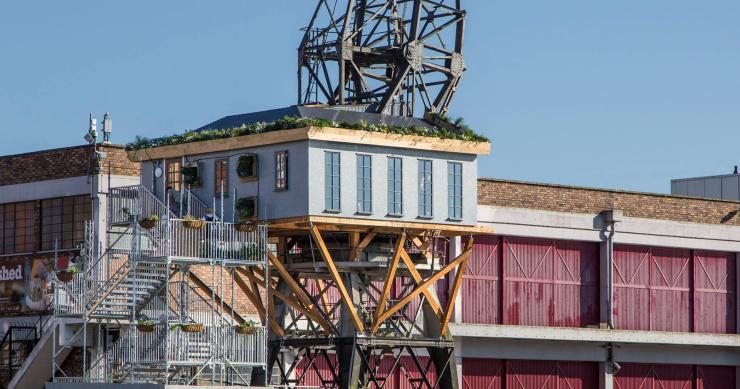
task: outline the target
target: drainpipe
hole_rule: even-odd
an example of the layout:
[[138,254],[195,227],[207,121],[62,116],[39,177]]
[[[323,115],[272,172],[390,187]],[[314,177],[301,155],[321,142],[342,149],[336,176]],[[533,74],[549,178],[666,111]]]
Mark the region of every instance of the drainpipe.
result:
[[614,237],[616,230],[616,224],[622,221],[623,217],[623,212],[616,210],[609,210],[603,212],[605,225],[604,228],[604,233],[606,240],[606,256],[607,264],[606,275],[607,297],[606,301],[607,321],[607,325],[608,329],[614,329],[613,310],[613,269]]

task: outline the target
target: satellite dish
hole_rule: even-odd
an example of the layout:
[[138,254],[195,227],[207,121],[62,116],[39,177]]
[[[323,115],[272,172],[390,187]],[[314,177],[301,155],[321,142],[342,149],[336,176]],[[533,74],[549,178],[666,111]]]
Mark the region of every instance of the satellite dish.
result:
[[163,169],[161,167],[157,167],[156,169],[155,167],[154,174],[155,178],[159,178],[162,177],[163,173]]

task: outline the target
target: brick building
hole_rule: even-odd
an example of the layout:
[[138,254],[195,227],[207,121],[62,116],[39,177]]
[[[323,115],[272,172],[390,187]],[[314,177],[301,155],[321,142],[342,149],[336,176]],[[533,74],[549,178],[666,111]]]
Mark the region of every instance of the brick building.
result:
[[[456,343],[459,378],[462,388],[704,388],[737,389],[740,358],[737,257],[740,250],[740,202],[488,179],[477,181],[477,225],[493,228],[494,234],[477,236],[450,327]],[[93,194],[105,192],[109,181],[113,187],[140,184],[139,164],[129,161],[124,150],[116,146],[100,146],[101,156],[96,160],[93,148],[86,146],[1,157],[0,188],[0,265],[13,274],[20,264],[22,280],[3,280],[1,305],[3,332],[12,326],[33,327],[45,307],[33,304],[34,293],[28,289],[38,273],[67,265],[66,258],[72,259],[86,220],[105,217],[105,206]],[[252,316],[255,308],[239,292],[223,300],[241,314]],[[322,365],[305,374],[303,385],[319,385]],[[452,287],[449,277],[439,282],[437,292],[443,298]],[[400,378],[388,377],[386,388],[403,388]],[[451,242],[451,255],[460,252],[464,238]],[[22,368],[33,372],[32,360]],[[78,349],[70,355],[78,359],[82,356]]]

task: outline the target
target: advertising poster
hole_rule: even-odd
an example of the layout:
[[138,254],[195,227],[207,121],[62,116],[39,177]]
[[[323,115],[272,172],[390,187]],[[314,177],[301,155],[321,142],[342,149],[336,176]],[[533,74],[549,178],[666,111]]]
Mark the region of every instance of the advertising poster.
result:
[[5,316],[36,314],[50,309],[50,296],[51,290],[50,273],[54,268],[54,258],[47,258],[16,257],[0,260],[0,315]]

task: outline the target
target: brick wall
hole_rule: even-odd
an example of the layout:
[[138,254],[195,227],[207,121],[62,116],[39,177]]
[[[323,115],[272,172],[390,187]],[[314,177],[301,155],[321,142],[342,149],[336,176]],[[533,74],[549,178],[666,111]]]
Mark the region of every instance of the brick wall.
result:
[[[236,312],[244,318],[257,315],[257,311],[246,295],[242,291],[232,280],[229,270],[225,268],[223,270],[223,284],[221,284],[221,269],[215,266],[216,285],[223,285],[224,291],[217,290],[216,294],[224,299],[223,301],[233,307]],[[210,286],[212,282],[211,266],[197,265],[190,268],[190,272],[195,275],[206,284]],[[199,290],[199,294],[207,300],[210,300],[211,296]],[[264,301],[263,289],[261,288],[261,297]],[[233,302],[232,299],[232,284],[233,286]],[[246,277],[241,276],[244,281]],[[191,283],[192,287],[196,285]]]
[[[27,183],[31,182],[74,177],[85,176],[94,171],[95,165],[91,159],[93,150],[92,146],[85,145],[14,155],[0,157],[0,186]],[[138,176],[140,171],[140,165],[129,160],[123,147],[111,145],[100,146],[100,151],[107,153],[106,159],[102,163],[102,173],[108,173],[108,161],[110,161],[110,170],[112,175]]]
[[478,204],[482,205],[547,210],[551,211],[594,214],[605,210],[614,209],[623,211],[625,216],[629,217],[666,220],[694,223],[740,225],[740,202],[703,199],[646,193],[609,190],[489,179],[478,179]]

